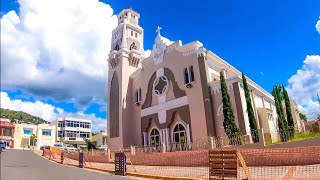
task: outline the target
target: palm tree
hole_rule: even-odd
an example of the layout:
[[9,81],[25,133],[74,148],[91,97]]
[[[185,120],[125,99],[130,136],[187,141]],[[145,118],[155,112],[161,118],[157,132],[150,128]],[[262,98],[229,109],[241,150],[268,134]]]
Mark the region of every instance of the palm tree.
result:
[[34,149],[35,141],[37,137],[35,134],[32,134],[30,137],[30,142],[32,142],[33,149]]

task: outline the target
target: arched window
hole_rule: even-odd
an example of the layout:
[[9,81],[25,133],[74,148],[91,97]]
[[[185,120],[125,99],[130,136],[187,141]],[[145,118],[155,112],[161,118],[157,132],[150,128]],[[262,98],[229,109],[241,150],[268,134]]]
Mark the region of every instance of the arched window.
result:
[[130,45],[130,50],[135,49],[136,51],[137,47],[134,42]]
[[191,83],[189,81],[188,71],[188,68],[185,68],[184,73],[185,84]]
[[152,147],[159,146],[160,144],[160,135],[158,130],[154,128],[153,128],[150,134],[150,146],[154,146]]
[[188,67],[190,68],[185,68],[184,70],[185,84],[188,84],[195,81],[194,79],[194,75],[193,66]]
[[117,43],[116,46],[115,45],[114,50],[118,51],[119,49],[119,45]]
[[142,100],[141,92],[141,88],[139,88],[135,93],[135,103],[141,102]]
[[193,66],[190,66],[190,78],[191,82],[194,82],[194,77]]
[[173,139],[174,143],[183,143],[187,141],[187,135],[186,130],[183,125],[181,125],[180,123],[178,124],[174,127],[173,134]]

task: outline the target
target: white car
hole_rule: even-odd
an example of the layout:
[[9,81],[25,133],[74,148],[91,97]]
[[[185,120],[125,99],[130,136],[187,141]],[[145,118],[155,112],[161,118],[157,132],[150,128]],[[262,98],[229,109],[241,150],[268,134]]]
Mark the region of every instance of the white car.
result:
[[65,146],[65,150],[68,152],[72,152],[76,151],[76,149],[73,145],[67,144]]
[[62,150],[64,150],[63,146],[60,144],[54,144],[53,146]]

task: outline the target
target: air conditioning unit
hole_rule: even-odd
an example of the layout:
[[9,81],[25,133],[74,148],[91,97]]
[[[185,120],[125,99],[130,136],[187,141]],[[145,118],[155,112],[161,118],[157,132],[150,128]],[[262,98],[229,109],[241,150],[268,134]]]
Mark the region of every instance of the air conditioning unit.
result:
[[193,84],[190,83],[186,84],[187,89],[188,88],[191,88],[193,86],[191,85]]

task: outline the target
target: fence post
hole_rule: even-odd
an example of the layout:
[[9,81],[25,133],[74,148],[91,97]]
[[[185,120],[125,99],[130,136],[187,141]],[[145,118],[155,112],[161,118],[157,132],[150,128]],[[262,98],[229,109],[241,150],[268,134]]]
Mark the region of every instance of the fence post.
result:
[[215,147],[215,141],[213,137],[210,137],[211,147],[211,149],[214,149]]
[[107,148],[107,161],[110,162],[111,162],[111,153],[110,148]]
[[131,155],[134,155],[135,153],[135,146],[130,145],[132,146],[130,146],[130,151]]
[[79,168],[83,168],[84,158],[84,156],[83,152],[79,152]]
[[61,152],[60,156],[61,154],[61,162],[59,163],[63,164],[64,158],[64,152]]
[[258,129],[259,143],[263,146],[265,146],[265,141],[263,128],[259,128],[261,129]]

